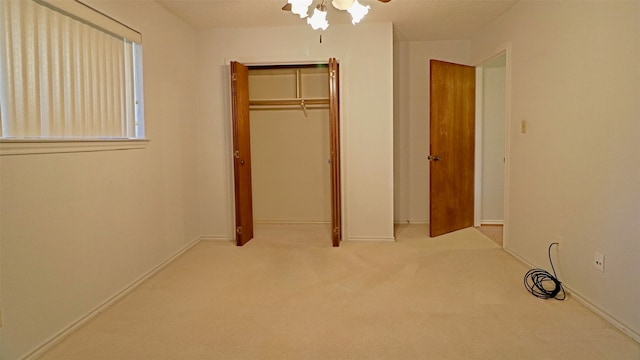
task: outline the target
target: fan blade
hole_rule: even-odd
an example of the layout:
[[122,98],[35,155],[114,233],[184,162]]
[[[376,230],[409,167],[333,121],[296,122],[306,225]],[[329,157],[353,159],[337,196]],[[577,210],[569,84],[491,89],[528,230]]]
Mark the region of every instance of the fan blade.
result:
[[282,10],[286,11],[290,11],[292,10],[292,6],[291,3],[289,3],[285,4],[282,8]]
[[387,3],[392,0],[377,0],[384,3]]

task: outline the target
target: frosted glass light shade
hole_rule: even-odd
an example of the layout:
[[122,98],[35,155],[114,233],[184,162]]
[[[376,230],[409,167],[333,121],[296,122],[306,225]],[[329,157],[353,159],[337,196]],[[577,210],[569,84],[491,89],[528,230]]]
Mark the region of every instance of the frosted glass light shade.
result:
[[307,23],[315,30],[322,29],[322,30],[326,30],[329,26],[328,22],[326,18],[327,16],[327,12],[319,9],[320,8],[316,8],[313,13],[312,17],[311,17],[307,19]]
[[333,0],[332,3],[333,7],[339,10],[348,10],[353,4],[355,0]]
[[296,14],[300,16],[300,18],[306,18],[308,15],[308,7],[312,4],[313,0],[288,0],[288,3],[292,4],[291,9],[292,13]]
[[369,5],[365,6],[364,6],[357,1],[359,0],[355,0],[352,5],[347,11],[351,14],[352,18],[352,24],[355,24],[354,25],[358,23],[368,14],[370,7]]

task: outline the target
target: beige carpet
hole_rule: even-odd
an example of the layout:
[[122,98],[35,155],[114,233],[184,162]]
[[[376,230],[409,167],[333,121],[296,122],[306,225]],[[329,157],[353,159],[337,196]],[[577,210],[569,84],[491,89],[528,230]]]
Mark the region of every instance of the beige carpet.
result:
[[422,226],[402,226],[397,229],[397,242],[343,242],[341,248],[331,248],[328,229],[322,226],[280,225],[262,225],[256,229],[256,238],[242,249],[227,242],[201,242],[139,288],[44,355],[42,359],[528,359],[640,359],[640,345],[573,300],[561,301],[537,299],[525,291],[521,279],[528,269],[475,229],[471,228],[433,239],[428,239]]

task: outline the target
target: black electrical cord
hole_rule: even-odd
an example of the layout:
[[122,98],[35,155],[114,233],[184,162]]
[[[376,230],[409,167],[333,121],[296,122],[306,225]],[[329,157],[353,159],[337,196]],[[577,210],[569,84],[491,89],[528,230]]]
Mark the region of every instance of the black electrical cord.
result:
[[548,252],[549,260],[553,271],[553,275],[542,269],[532,269],[527,272],[524,277],[524,284],[526,289],[535,296],[542,299],[549,299],[554,298],[558,300],[563,300],[566,298],[566,294],[561,282],[557,278],[556,272],[551,257],[551,249],[553,245],[559,245],[559,243],[555,242],[549,245]]

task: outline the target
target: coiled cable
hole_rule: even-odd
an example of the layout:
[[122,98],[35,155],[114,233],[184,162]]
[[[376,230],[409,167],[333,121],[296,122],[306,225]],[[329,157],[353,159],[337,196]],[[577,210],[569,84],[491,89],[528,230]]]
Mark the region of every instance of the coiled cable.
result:
[[542,299],[547,299],[554,298],[558,300],[563,300],[566,298],[566,294],[561,282],[557,278],[556,272],[551,257],[551,249],[553,245],[559,245],[559,243],[555,242],[549,245],[548,251],[549,261],[552,267],[553,275],[542,269],[532,269],[527,272],[524,277],[524,284],[526,289],[535,296]]

